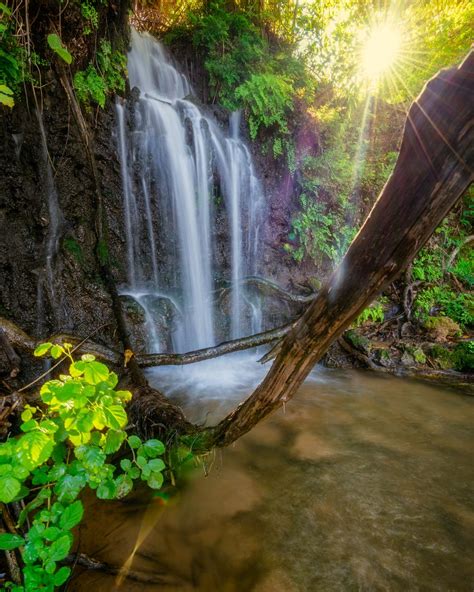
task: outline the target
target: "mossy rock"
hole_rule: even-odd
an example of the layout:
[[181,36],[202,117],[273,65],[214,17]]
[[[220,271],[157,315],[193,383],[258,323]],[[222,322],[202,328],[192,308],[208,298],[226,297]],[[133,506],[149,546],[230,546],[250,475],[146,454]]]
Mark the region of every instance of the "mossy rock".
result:
[[385,348],[377,348],[373,350],[373,356],[376,362],[382,366],[387,368],[392,367],[396,364],[395,363],[389,350]]
[[401,357],[401,363],[408,366],[412,366],[416,364],[425,364],[427,360],[426,356],[423,350],[419,347],[407,345],[403,347],[405,348]]
[[362,351],[367,355],[369,355],[372,349],[372,344],[370,340],[364,336],[359,334],[353,330],[348,330],[343,336],[356,348]]
[[452,369],[454,365],[453,355],[451,350],[441,345],[432,345],[428,352],[430,356],[436,363],[441,369],[445,370]]
[[446,341],[448,337],[455,337],[463,335],[462,334],[461,326],[448,316],[438,316],[436,317],[430,317],[426,320],[424,325],[431,337],[432,337],[437,341]]

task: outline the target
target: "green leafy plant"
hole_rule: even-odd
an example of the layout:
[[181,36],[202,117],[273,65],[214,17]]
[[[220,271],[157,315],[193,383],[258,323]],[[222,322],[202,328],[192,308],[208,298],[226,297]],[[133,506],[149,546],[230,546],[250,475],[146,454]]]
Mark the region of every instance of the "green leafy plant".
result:
[[99,20],[99,15],[97,10],[91,2],[87,0],[81,1],[81,14],[84,20],[86,21],[83,27],[83,31],[84,35],[88,35],[98,28]]
[[452,358],[455,369],[459,371],[466,372],[470,372],[474,371],[474,341],[469,341],[457,344],[452,353]]
[[72,56],[67,49],[63,44],[59,36],[56,33],[47,35],[47,41],[50,48],[64,61],[68,64],[71,64],[73,59]]
[[456,322],[463,328],[474,325],[474,296],[469,293],[457,293],[445,285],[431,287],[425,288],[419,291],[414,302],[414,311],[417,318],[422,321],[426,321],[430,315],[440,313],[449,317]]
[[296,247],[289,243],[286,248],[297,262],[302,261],[305,255],[309,255],[317,265],[322,265],[326,260],[333,265],[339,261],[353,237],[355,230],[349,225],[345,224],[343,213],[337,209],[331,211],[326,203],[317,199],[317,193],[315,197],[304,193],[300,195],[301,210],[292,221],[292,230],[289,235],[290,241],[297,241]]
[[454,266],[449,269],[449,270],[456,278],[462,282],[469,288],[474,288],[474,255],[472,251],[465,256],[467,257],[460,258],[456,261]]
[[113,93],[125,90],[126,62],[125,56],[120,51],[113,51],[110,42],[101,39],[100,48],[97,54],[97,67],[92,63],[84,70],[76,72],[73,79],[75,90],[80,101],[87,105],[92,101],[104,109],[107,96]]
[[19,44],[15,32],[15,26],[10,8],[0,1],[0,103],[11,108],[15,102],[14,96],[27,76],[26,52]]
[[275,127],[278,135],[277,140],[281,143],[278,152],[282,153],[281,136],[289,134],[287,117],[293,108],[293,89],[290,80],[283,76],[270,73],[254,74],[244,83],[235,90],[236,97],[240,99],[247,113],[251,138],[255,140],[260,128],[267,128]]
[[[24,586],[7,584],[15,592],[43,590],[51,590],[67,581],[71,568],[59,565],[71,551],[73,540],[71,531],[82,519],[84,509],[79,497],[85,487],[93,489],[99,499],[121,499],[132,491],[135,480],[140,479],[156,490],[162,487],[165,464],[161,458],[165,451],[164,443],[155,439],[143,441],[136,435],[127,435],[125,429],[128,421],[125,405],[132,395],[127,391],[116,390],[118,376],[88,353],[75,362],[71,344],[43,343],[35,351],[35,356],[43,356],[48,353],[55,359],[62,358],[69,363],[69,374],[61,374],[58,379],[48,381],[40,388],[41,406],[25,406],[22,414],[21,435],[0,444],[0,501],[6,503],[28,499],[20,515],[18,529],[22,528],[30,514],[34,513],[30,528],[24,535],[8,533],[0,534],[0,549],[22,549]],[[122,459],[118,467],[109,459],[126,445],[132,457]]]
[[106,95],[107,90],[104,78],[100,75],[95,67],[90,63],[86,70],[82,70],[75,73],[73,81],[75,90],[80,101],[87,105],[91,101],[103,108],[105,107]]
[[379,301],[372,304],[361,312],[355,320],[353,324],[354,326],[358,327],[368,322],[376,323],[380,323],[384,321],[384,316],[383,303],[381,298]]

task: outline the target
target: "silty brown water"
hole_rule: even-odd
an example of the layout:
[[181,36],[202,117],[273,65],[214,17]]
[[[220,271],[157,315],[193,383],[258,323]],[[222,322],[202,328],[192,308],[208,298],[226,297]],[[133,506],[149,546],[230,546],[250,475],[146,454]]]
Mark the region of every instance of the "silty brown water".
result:
[[[165,508],[143,492],[132,499],[113,503],[89,500],[86,522],[81,532],[81,550],[122,569],[122,576],[81,572],[69,585],[71,591],[97,590],[234,592],[373,591],[471,591],[474,587],[472,550],[474,542],[473,447],[474,399],[451,391],[417,382],[353,371],[319,371],[316,380],[305,383],[295,400],[228,449],[216,453],[207,477],[202,472],[193,476]],[[146,583],[124,577],[126,573],[150,580]]]

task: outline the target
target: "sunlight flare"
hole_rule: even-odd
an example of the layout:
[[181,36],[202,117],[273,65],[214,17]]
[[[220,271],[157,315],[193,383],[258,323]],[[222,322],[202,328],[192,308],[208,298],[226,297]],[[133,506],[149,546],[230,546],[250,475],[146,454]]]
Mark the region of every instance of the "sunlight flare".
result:
[[362,65],[365,76],[371,80],[377,80],[394,66],[400,56],[402,41],[402,36],[400,30],[396,27],[389,24],[383,24],[372,29],[362,51]]

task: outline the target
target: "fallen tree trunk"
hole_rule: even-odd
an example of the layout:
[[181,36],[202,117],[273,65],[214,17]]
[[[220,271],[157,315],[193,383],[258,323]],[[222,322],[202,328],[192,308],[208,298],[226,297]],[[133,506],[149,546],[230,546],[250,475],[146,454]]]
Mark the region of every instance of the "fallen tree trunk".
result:
[[234,352],[246,350],[270,343],[282,338],[290,332],[293,325],[293,323],[274,329],[242,338],[221,343],[216,346],[210,347],[182,354],[153,354],[137,355],[137,363],[143,368],[164,365],[184,365],[203,361]]
[[460,67],[442,71],[428,83],[422,93],[410,108],[407,118],[400,153],[394,170],[372,210],[339,266],[323,287],[318,295],[279,346],[276,358],[267,376],[250,397],[216,426],[208,429],[208,442],[218,446],[228,445],[247,432],[264,417],[290,399],[333,341],[339,337],[352,321],[384,287],[394,280],[410,262],[454,204],[473,181],[474,155],[474,118],[472,98],[474,94],[474,53],[471,53]]
[[[139,367],[144,368],[166,365],[185,365],[199,362],[235,352],[258,347],[279,340],[291,330],[293,323],[246,337],[221,343],[211,347],[180,354],[169,353],[147,354],[138,354],[134,356]],[[47,341],[54,343],[62,343],[67,342],[79,347],[76,351],[80,354],[89,353],[104,361],[117,366],[125,364],[123,354],[113,349],[95,342],[88,339],[82,339],[74,335],[63,333],[57,334],[46,339],[36,340],[28,335],[15,324],[0,316],[0,334],[4,339],[9,350],[14,351],[12,346],[31,353],[39,343]]]

